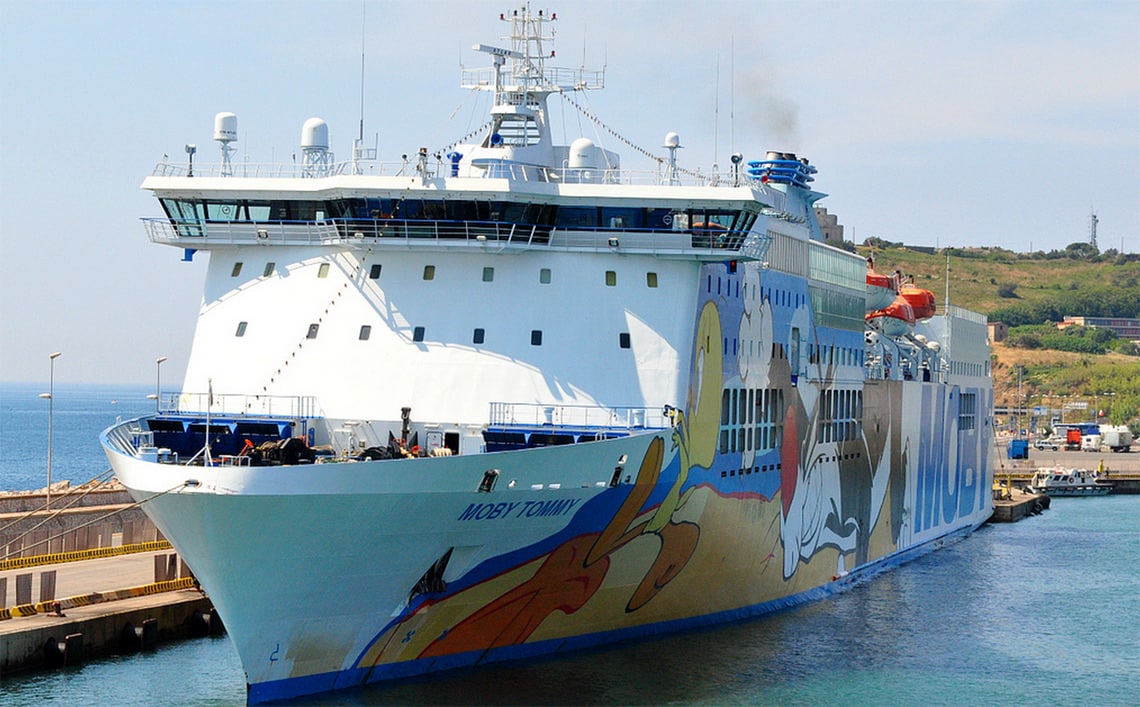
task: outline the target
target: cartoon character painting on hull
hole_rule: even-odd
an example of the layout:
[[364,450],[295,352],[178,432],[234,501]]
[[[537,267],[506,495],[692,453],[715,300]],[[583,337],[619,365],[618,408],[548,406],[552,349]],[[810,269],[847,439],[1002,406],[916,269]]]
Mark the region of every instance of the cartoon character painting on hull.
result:
[[[445,586],[414,596],[355,662],[359,669],[382,671],[387,664],[486,654],[490,651],[576,635],[564,618],[572,615],[600,631],[628,630],[715,611],[739,611],[815,588],[868,561],[896,551],[908,532],[903,510],[911,452],[901,428],[902,388],[897,380],[863,384],[860,368],[849,363],[844,374],[831,359],[814,355],[819,336],[803,280],[749,266],[732,273],[724,264],[703,265],[686,408],[672,413],[672,431],[650,436],[633,478],[586,501],[560,531],[531,546],[485,560]],[[720,583],[726,568],[749,581]],[[849,332],[850,340],[862,341],[862,332]],[[717,596],[709,598],[706,590],[716,584]]]

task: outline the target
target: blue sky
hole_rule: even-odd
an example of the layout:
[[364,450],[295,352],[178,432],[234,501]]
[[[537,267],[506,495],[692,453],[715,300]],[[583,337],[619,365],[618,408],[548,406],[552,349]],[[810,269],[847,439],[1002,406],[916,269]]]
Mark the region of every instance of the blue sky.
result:
[[[870,236],[931,246],[999,245],[1021,251],[1059,248],[1087,238],[1090,208],[1099,213],[1099,246],[1140,252],[1140,1],[1064,2],[830,2],[577,0],[543,7],[557,12],[556,65],[606,67],[606,89],[584,96],[591,109],[632,143],[658,153],[666,131],[680,133],[682,167],[707,169],[737,150],[754,159],[770,149],[796,152],[818,165],[817,188],[831,195],[823,202],[859,242]],[[181,263],[177,249],[149,244],[138,219],[160,215],[156,202],[137,187],[164,154],[181,161],[185,143],[197,143],[200,160],[214,161],[213,114],[225,110],[238,114],[237,161],[288,161],[297,149],[302,123],[313,115],[326,119],[337,157],[348,157],[360,115],[361,1],[93,1],[0,0],[0,381],[47,381],[49,352],[60,351],[55,378],[62,382],[146,383],[154,380],[155,358],[169,356],[162,375],[172,388],[182,377],[197,311],[205,262]],[[499,44],[505,28],[496,18],[520,3],[473,0],[365,1],[365,134],[378,135],[381,160],[449,144],[483,121],[472,96],[459,87],[459,64],[482,68],[486,59],[469,49],[473,43]],[[552,101],[556,134],[569,140],[583,134],[622,154],[626,168],[649,168],[649,163]]]

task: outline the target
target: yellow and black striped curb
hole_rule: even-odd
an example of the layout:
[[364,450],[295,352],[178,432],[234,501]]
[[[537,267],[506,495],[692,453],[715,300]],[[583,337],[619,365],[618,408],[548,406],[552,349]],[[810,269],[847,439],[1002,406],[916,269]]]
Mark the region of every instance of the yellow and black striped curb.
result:
[[60,611],[77,607],[156,594],[166,592],[192,588],[196,585],[193,576],[180,579],[165,581],[125,589],[79,595],[62,599],[15,606],[10,608],[0,609],[0,620],[53,613],[57,607]]
[[125,545],[73,551],[0,560],[0,571],[44,565],[118,556],[129,554],[172,549],[168,540],[129,544]]

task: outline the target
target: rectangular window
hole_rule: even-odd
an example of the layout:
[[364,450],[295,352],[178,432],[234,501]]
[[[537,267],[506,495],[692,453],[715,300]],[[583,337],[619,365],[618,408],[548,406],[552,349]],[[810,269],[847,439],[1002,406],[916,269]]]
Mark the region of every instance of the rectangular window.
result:
[[425,329],[421,326],[416,326],[413,331],[413,342],[422,342],[424,339]]
[[423,272],[423,280],[427,281],[429,280],[433,280],[435,275],[435,265],[425,265]]
[[548,268],[541,268],[540,271],[540,284],[550,284],[551,280],[551,270]]
[[485,332],[483,328],[475,328],[473,334],[473,344],[483,344],[485,339]]
[[274,273],[275,267],[275,262],[268,262],[265,267],[263,271],[263,277],[270,277]]
[[962,393],[960,397],[959,406],[959,415],[958,426],[959,432],[976,429],[976,393]]
[[318,278],[327,278],[329,270],[329,263],[321,263],[319,267],[318,274]]
[[315,339],[317,336],[319,328],[319,323],[313,323],[309,325],[308,331],[306,337],[308,339]]
[[542,330],[532,330],[531,335],[531,344],[534,346],[542,346]]
[[359,333],[359,340],[364,341],[370,338],[371,329],[371,325],[361,325]]
[[631,347],[630,334],[627,332],[619,333],[619,347],[623,349],[628,349]]
[[658,278],[657,273],[653,272],[647,272],[646,277],[647,287],[652,288],[658,288]]
[[482,273],[482,282],[492,282],[494,277],[494,267],[484,267]]
[[381,264],[378,263],[371,266],[369,274],[369,278],[375,280],[380,278],[382,268]]
[[243,263],[239,261],[234,263],[231,273],[231,277],[238,277],[240,274],[242,269]]
[[605,282],[606,286],[616,286],[617,276],[615,271],[605,271]]
[[235,334],[236,337],[243,337],[246,331],[247,325],[247,321],[241,321],[237,326]]

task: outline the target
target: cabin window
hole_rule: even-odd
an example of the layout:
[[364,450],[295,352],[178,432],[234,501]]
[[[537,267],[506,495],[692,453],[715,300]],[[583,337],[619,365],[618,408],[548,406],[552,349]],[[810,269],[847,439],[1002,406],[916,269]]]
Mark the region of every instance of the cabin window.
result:
[[658,288],[658,277],[657,273],[653,272],[647,272],[646,277],[647,287],[652,288]]
[[371,325],[362,325],[360,328],[358,339],[362,341],[367,341],[370,337],[371,329]]
[[243,263],[239,261],[240,262],[235,262],[232,268],[231,273],[231,277],[238,277],[240,274],[242,269]]
[[423,272],[423,280],[428,281],[434,279],[435,273],[435,265],[425,265]]
[[270,277],[274,273],[275,267],[275,262],[267,262],[263,271],[263,277]]
[[617,278],[616,271],[605,271],[605,284],[608,286],[616,286]]
[[475,328],[473,334],[473,344],[483,344],[485,339],[485,330],[482,328]]
[[237,328],[235,332],[235,337],[243,337],[246,331],[247,325],[247,321],[242,321],[238,323]]
[[551,284],[551,270],[548,268],[541,268],[540,271],[540,275],[539,280],[541,284]]
[[316,339],[319,329],[319,323],[313,323],[309,325],[308,331],[306,337],[308,339]]
[[321,263],[318,270],[318,278],[327,278],[329,270],[329,263]]
[[619,347],[623,349],[629,349],[631,346],[630,334],[627,332],[619,333]]
[[372,265],[369,272],[369,278],[375,280],[380,278],[382,268],[381,264],[377,263]]
[[531,330],[531,344],[534,346],[542,346],[542,330]]
[[494,278],[494,267],[484,267],[482,271],[482,282],[492,282]]
[[413,342],[421,342],[424,340],[425,330],[423,326],[416,326],[413,331]]

